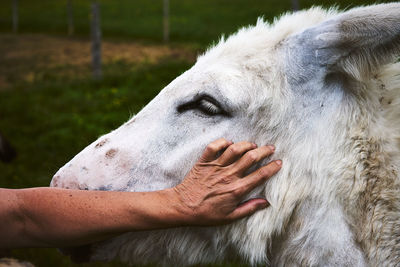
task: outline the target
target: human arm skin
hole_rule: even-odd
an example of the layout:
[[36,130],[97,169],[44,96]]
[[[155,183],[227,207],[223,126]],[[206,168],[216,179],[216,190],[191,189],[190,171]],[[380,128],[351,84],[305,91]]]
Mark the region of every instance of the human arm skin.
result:
[[[267,206],[268,202],[263,199],[257,199],[251,200],[238,206],[244,196],[278,171],[281,165],[280,161],[272,162],[246,176],[243,175],[253,164],[267,157],[273,153],[273,147],[264,146],[257,148],[253,143],[243,142],[233,144],[222,138],[208,145],[200,159],[181,183],[175,187],[169,189],[151,192],[124,192],[86,191],[54,188],[0,189],[0,248],[31,247],[60,247],[75,246],[99,241],[128,231],[148,230],[191,225],[215,225],[227,223],[251,214],[258,210]],[[225,149],[222,155],[218,156],[220,152]]]

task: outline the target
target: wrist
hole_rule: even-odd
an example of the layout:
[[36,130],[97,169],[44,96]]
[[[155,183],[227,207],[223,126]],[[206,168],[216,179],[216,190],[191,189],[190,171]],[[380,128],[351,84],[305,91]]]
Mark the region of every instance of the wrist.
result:
[[190,208],[186,206],[179,194],[176,187],[172,187],[174,188],[169,188],[162,191],[166,199],[167,206],[166,208],[168,209],[171,216],[171,223],[175,226],[185,226],[189,225],[193,221],[194,213]]

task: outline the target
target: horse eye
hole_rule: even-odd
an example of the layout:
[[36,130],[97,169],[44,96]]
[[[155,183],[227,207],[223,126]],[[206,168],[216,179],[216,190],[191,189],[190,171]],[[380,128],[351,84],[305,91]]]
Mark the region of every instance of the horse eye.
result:
[[216,105],[204,99],[200,99],[198,102],[198,106],[197,108],[202,112],[207,115],[212,116],[217,115],[221,113],[221,109]]
[[189,110],[197,110],[208,116],[214,116],[221,115],[228,116],[228,113],[222,109],[221,105],[212,97],[208,95],[202,95],[189,102],[182,104],[178,106],[177,111],[180,113],[182,113]]

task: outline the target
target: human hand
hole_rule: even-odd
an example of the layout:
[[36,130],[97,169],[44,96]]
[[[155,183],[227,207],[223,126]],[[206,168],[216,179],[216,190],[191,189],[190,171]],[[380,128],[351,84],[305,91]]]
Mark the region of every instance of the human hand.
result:
[[[208,145],[200,158],[182,182],[182,183],[173,188],[179,203],[178,208],[185,217],[185,223],[192,225],[215,225],[228,223],[252,214],[258,210],[268,206],[267,200],[259,198],[250,200],[239,205],[245,196],[255,188],[260,185],[281,169],[282,162],[279,160],[271,162],[246,176],[244,176],[245,172],[253,165],[271,155],[274,151],[274,146],[263,146],[258,148],[255,144],[248,142],[233,143],[224,139],[218,139]],[[219,157],[217,154],[226,149]]]

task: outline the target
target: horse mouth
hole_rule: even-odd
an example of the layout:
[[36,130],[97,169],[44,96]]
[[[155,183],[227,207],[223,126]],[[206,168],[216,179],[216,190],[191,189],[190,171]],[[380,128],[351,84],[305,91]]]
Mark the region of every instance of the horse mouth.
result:
[[59,248],[59,249],[63,255],[69,256],[74,263],[82,263],[89,262],[91,258],[92,250],[92,244],[86,244],[88,245],[84,245],[75,247],[71,247]]

